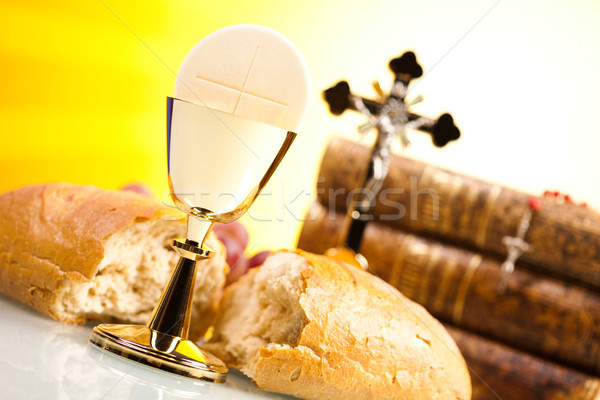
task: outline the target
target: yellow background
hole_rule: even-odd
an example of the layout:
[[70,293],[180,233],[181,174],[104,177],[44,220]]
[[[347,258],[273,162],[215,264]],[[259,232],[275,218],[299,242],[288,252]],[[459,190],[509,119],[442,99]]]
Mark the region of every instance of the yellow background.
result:
[[[157,197],[167,199],[165,140],[165,97],[172,94],[175,75],[188,50],[205,35],[221,27],[239,23],[261,24],[279,31],[293,41],[303,53],[311,70],[313,93],[306,121],[300,127],[300,136],[279,171],[243,221],[251,228],[252,252],[260,248],[292,246],[305,211],[311,199],[320,156],[329,135],[343,133],[357,139],[356,126],[364,121],[360,116],[347,113],[340,117],[329,116],[320,92],[341,79],[348,79],[355,93],[373,97],[372,82],[378,79],[386,90],[392,79],[386,63],[406,50],[413,49],[427,74],[412,89],[411,95],[423,94],[426,100],[415,109],[434,118],[446,110],[452,113],[463,134],[461,140],[441,150],[433,148],[427,136],[416,132],[409,133],[413,144],[404,154],[536,194],[546,189],[568,191],[575,199],[600,209],[600,178],[598,112],[600,108],[600,3],[596,1],[560,2],[504,0],[500,1],[409,1],[387,0],[355,1],[312,0],[298,1],[114,1],[1,1],[0,6],[0,144],[0,191],[45,181],[65,181],[114,188],[131,181],[148,183]],[[224,160],[222,169],[235,160]]]

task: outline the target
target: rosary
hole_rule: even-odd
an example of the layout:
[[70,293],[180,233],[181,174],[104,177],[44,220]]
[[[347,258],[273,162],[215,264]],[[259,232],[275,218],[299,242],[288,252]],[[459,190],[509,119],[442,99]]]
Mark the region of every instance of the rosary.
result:
[[[532,196],[529,200],[529,205],[522,217],[515,237],[508,236],[504,236],[502,240],[507,249],[507,255],[505,260],[501,266],[501,278],[499,286],[499,290],[502,294],[506,291],[509,279],[515,268],[515,263],[520,256],[527,251],[531,250],[531,246],[525,241],[525,237],[528,231],[534,213],[539,212],[542,208],[542,199],[538,197]],[[575,204],[569,195],[558,192],[544,191],[543,198],[556,202],[568,204]],[[587,203],[580,203],[581,207],[587,208]]]

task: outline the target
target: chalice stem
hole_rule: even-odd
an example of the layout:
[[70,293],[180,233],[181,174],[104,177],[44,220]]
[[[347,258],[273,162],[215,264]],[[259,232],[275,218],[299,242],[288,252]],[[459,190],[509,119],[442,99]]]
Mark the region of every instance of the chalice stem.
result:
[[147,325],[150,329],[173,336],[187,338],[188,336],[196,271],[196,260],[194,260],[181,256],[171,276],[169,283],[165,288],[149,320]]
[[172,244],[180,255],[179,261],[173,271],[169,281],[162,294],[146,326],[155,331],[182,338],[187,339],[189,331],[196,273],[197,261],[210,257],[210,250],[201,248],[213,225],[210,221],[190,216],[188,220],[187,238],[185,242],[177,240]]

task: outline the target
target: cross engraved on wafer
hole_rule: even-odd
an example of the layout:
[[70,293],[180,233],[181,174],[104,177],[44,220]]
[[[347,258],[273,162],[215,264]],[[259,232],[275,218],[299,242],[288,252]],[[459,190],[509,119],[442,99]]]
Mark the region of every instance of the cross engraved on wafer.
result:
[[235,114],[242,96],[244,94],[263,100],[267,101],[279,106],[284,107],[288,107],[288,104],[269,98],[255,94],[249,92],[245,90],[246,88],[247,82],[251,72],[254,65],[254,62],[258,53],[260,46],[257,46],[247,71],[241,88],[239,88],[201,76],[202,75],[196,75],[196,79],[198,79],[216,85],[239,92],[239,95],[233,111],[232,113]]

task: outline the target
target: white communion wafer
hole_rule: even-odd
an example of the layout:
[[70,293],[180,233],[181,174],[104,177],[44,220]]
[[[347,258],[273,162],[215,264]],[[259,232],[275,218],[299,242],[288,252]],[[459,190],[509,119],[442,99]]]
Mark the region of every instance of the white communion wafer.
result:
[[235,25],[218,30],[208,35],[195,46],[186,57],[178,73],[174,94],[176,98],[249,119],[259,121],[288,130],[294,131],[300,123],[306,110],[309,96],[309,76],[306,64],[300,52],[287,38],[272,29],[255,25]]

